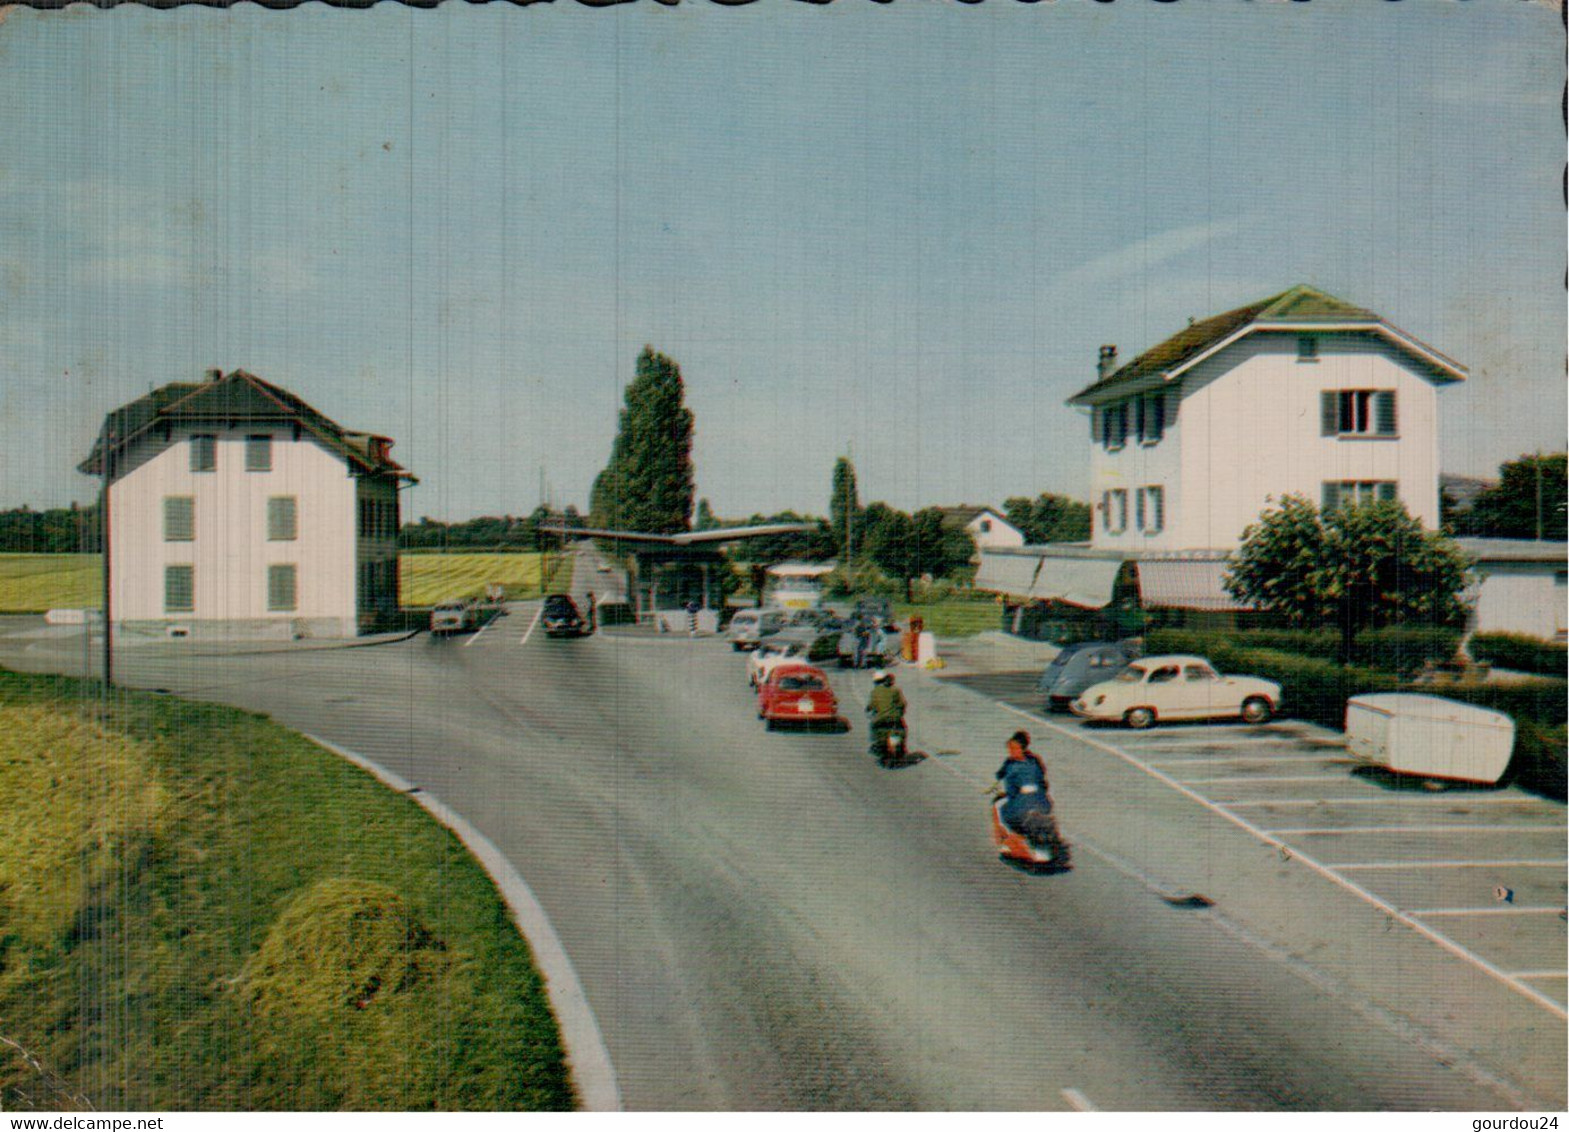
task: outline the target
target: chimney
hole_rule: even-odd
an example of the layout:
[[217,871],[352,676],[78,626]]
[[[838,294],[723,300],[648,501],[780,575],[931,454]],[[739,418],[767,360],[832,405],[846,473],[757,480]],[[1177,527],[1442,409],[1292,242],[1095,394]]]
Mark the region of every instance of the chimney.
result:
[[205,379],[209,382],[216,382],[222,379],[223,375],[222,370],[218,368],[210,368],[204,371]]
[[1097,366],[1098,380],[1103,380],[1117,369],[1117,348],[1113,343],[1100,346]]

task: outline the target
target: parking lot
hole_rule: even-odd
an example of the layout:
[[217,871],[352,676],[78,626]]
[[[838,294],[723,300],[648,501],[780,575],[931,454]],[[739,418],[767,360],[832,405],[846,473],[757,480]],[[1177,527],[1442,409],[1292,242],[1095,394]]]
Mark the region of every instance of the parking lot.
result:
[[978,642],[950,649],[954,680],[1051,729],[1135,766],[1383,910],[1392,918],[1564,1018],[1566,995],[1566,827],[1563,805],[1513,788],[1474,787],[1411,779],[1368,766],[1348,755],[1342,734],[1288,717],[1262,726],[1170,724],[1142,732],[1085,723],[1067,715],[1045,713],[1033,688],[1039,671],[989,671],[985,644]]

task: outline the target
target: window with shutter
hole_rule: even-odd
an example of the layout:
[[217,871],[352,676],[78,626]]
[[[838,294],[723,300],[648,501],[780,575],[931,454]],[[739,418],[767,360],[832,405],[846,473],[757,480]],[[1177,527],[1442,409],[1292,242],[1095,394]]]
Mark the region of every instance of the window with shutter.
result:
[[291,541],[297,539],[297,499],[293,496],[275,496],[268,499],[268,539],[272,541]]
[[1376,499],[1380,501],[1394,501],[1397,497],[1396,484],[1393,482],[1379,482],[1374,485],[1376,493]]
[[267,574],[268,592],[268,610],[273,611],[292,611],[296,609],[297,570],[294,564],[269,565]]
[[272,436],[268,434],[255,434],[246,437],[246,471],[265,472],[272,470]]
[[211,472],[216,470],[216,435],[197,434],[190,437],[190,471],[195,472]]
[[1340,505],[1340,484],[1333,482],[1326,482],[1322,484],[1321,510],[1326,512],[1334,509]]
[[1135,494],[1135,528],[1141,531],[1145,529],[1146,507],[1146,489],[1140,487]]
[[165,613],[193,612],[194,608],[194,567],[190,565],[170,565],[165,567]]
[[1338,434],[1340,417],[1339,402],[1339,396],[1337,392],[1332,390],[1321,391],[1321,436],[1334,436]]
[[163,501],[164,541],[192,541],[194,537],[194,497],[186,496],[167,496]]
[[1164,527],[1164,489],[1160,486],[1150,486],[1146,491],[1148,498],[1149,520],[1146,532],[1152,534],[1161,532]]
[[1157,444],[1163,437],[1164,432],[1166,399],[1163,393],[1155,393],[1146,398],[1146,428],[1142,438],[1145,444]]
[[1374,394],[1375,426],[1377,434],[1384,436],[1397,435],[1396,395],[1394,390],[1380,390]]

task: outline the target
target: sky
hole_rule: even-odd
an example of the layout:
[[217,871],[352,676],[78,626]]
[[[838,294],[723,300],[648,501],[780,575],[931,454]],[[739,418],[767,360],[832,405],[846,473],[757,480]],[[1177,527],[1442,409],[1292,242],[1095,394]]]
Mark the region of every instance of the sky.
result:
[[0,26],[0,507],[89,501],[96,486],[75,470],[107,412],[154,386],[241,367],[294,392],[346,427],[395,437],[395,456],[422,480],[405,500],[406,518],[528,513],[539,501],[581,507],[609,454],[624,386],[645,343],[679,361],[696,423],[697,490],[720,516],[826,509],[834,458],[852,457],[863,497],[903,508],[1088,490],[1089,427],[1063,400],[1090,381],[1102,342],[1130,357],[1197,319],[1306,283],[1369,309],[1471,368],[1469,382],[1440,391],[1443,471],[1488,476],[1504,458],[1566,446],[1563,33],[1555,7],[1534,0],[1113,3],[790,3],[656,5],[646,1],[606,10],[561,4],[325,9],[9,10]]

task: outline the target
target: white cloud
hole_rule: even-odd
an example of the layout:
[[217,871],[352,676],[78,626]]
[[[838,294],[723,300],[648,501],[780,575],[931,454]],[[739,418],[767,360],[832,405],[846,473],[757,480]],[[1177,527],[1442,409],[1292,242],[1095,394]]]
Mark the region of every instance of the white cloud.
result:
[[1249,219],[1245,216],[1232,216],[1167,230],[1145,237],[1069,270],[1054,280],[1059,289],[1076,292],[1092,286],[1105,286],[1138,276],[1152,268],[1186,254],[1200,250],[1212,242],[1235,236]]

